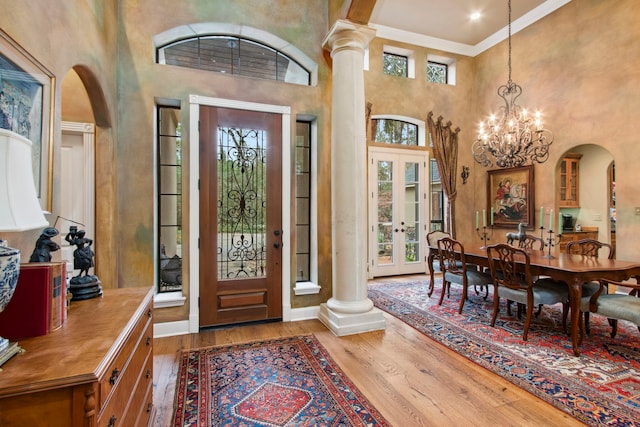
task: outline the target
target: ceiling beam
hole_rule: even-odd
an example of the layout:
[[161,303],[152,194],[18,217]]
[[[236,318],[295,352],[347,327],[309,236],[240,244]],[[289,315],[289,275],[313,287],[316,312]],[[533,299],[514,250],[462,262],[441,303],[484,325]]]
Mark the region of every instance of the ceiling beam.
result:
[[347,19],[355,23],[364,25],[368,24],[371,17],[372,12],[376,3],[376,0],[352,0],[347,13]]

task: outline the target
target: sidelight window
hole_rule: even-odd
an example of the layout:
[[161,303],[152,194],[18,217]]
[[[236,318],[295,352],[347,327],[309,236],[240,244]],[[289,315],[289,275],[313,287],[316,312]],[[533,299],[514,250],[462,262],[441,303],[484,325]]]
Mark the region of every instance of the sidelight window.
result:
[[158,280],[157,287],[158,293],[182,291],[182,142],[181,133],[182,125],[179,119],[179,108],[175,107],[158,106],[157,111],[157,186],[158,190],[157,213],[158,223],[157,274]]

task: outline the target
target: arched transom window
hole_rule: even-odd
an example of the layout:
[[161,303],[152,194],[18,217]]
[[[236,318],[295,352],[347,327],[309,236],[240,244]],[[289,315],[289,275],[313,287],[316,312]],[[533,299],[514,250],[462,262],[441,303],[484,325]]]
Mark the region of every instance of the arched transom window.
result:
[[[313,85],[315,65],[297,49],[271,34],[264,40],[265,33],[254,29],[253,34],[262,38],[248,36],[246,26],[242,30],[242,37],[238,32],[214,33],[218,30],[228,28],[219,24],[209,24],[206,29],[214,30],[206,34],[194,34],[192,30],[179,31],[187,27],[173,29],[170,34],[174,37],[168,38],[165,33],[155,37],[157,63],[192,68],[209,71],[304,85]],[[175,35],[183,32],[182,37],[176,38]],[[278,50],[272,46],[281,46]],[[275,44],[269,41],[278,41]]]

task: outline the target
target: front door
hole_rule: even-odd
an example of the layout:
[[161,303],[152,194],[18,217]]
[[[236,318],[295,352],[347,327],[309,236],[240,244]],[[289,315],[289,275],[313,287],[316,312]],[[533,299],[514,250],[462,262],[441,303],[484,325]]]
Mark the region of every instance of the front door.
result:
[[369,155],[369,189],[370,273],[371,277],[421,273],[426,272],[426,240],[428,207],[427,202],[427,177],[428,153],[424,151],[383,148],[379,149],[371,148]]
[[199,316],[201,327],[282,318],[282,205],[281,200],[282,184],[281,171],[282,118],[280,114],[201,106],[200,115],[200,250]]

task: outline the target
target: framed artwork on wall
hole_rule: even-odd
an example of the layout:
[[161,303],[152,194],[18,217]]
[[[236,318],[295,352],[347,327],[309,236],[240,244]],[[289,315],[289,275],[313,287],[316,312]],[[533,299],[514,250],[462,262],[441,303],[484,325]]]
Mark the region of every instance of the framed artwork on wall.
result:
[[527,228],[532,228],[534,224],[534,170],[532,165],[488,171],[488,180],[487,201],[488,212],[493,215],[493,225],[499,227],[516,228],[519,223],[524,222]]
[[0,128],[6,129],[21,135],[32,142],[33,168],[34,181],[39,200],[43,210],[51,212],[52,207],[51,193],[52,181],[52,108],[54,81],[53,74],[37,61],[4,32],[0,29]]

